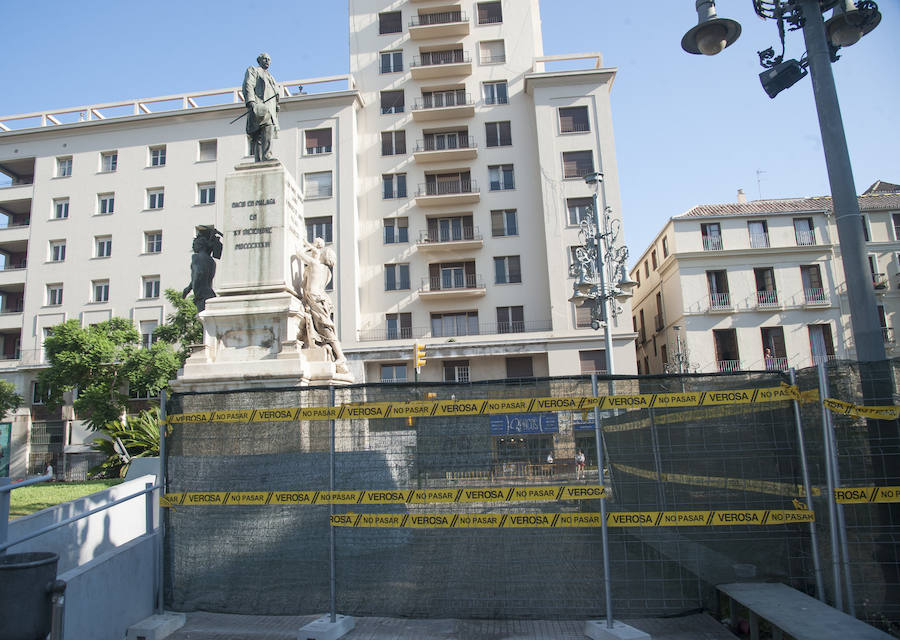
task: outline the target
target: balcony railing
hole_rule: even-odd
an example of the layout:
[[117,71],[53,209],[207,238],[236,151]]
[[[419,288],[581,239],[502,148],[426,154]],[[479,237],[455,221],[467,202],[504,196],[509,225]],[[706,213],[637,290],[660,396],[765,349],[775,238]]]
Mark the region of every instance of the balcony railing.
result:
[[718,360],[717,365],[719,372],[736,372],[741,370],[740,361],[738,360]]
[[550,331],[552,327],[551,320],[539,320],[537,321],[517,321],[486,323],[481,323],[473,327],[466,326],[465,330],[450,333],[441,331],[435,333],[432,328],[427,326],[417,327],[405,327],[398,329],[379,328],[359,331],[359,342],[366,342],[388,340],[400,340],[419,339],[433,337],[451,337],[471,335],[493,335]]
[[569,123],[562,125],[560,129],[560,133],[586,132],[590,131],[590,127],[589,123],[585,122],[577,122],[573,123]]
[[729,291],[722,293],[710,293],[710,309],[731,309],[730,295]]
[[873,287],[877,290],[882,290],[888,288],[888,279],[885,273],[872,273]]
[[306,147],[305,149],[306,155],[312,155],[323,154],[332,152],[332,148],[331,144],[326,146],[320,146]]
[[423,140],[418,140],[416,146],[416,152],[422,152],[439,151],[459,149],[471,149],[476,148],[476,142],[474,136],[459,136],[454,139],[439,138],[435,139],[431,138],[427,138]]
[[894,343],[895,341],[894,335],[894,331],[892,327],[881,327],[883,339],[885,343]]
[[432,196],[462,194],[469,194],[480,193],[475,180],[465,179],[450,181],[419,183],[417,196]]
[[27,261],[23,260],[5,264],[0,266],[0,270],[18,270],[25,269],[27,265]]
[[757,290],[757,304],[761,307],[770,307],[779,305],[778,298],[777,290],[765,290],[761,291]]
[[750,244],[751,248],[767,248],[770,246],[768,233],[750,233]]
[[723,250],[723,242],[721,236],[702,236],[703,249],[706,251],[716,251]]
[[444,51],[432,52],[428,55],[419,56],[415,56],[410,65],[411,68],[422,67],[428,67],[442,65],[467,63],[471,63],[471,57],[469,53],[462,50],[453,50],[449,51]]
[[814,354],[812,358],[814,365],[823,364],[836,360],[836,356],[833,354]]
[[797,246],[811,246],[816,244],[815,234],[814,230],[797,230],[795,231]]
[[432,292],[467,289],[483,289],[484,285],[483,280],[480,274],[464,274],[458,275],[454,274],[449,276],[439,276],[423,278],[419,291],[422,292]]
[[446,230],[442,229],[436,229],[420,231],[418,244],[432,244],[479,240],[483,239],[478,227],[470,226],[465,226],[460,228]]
[[821,288],[806,288],[804,291],[804,296],[806,304],[819,304],[828,302],[828,298],[825,290]]
[[30,226],[30,219],[22,222],[0,222],[0,229],[21,228]]
[[785,371],[789,370],[788,357],[767,357],[764,359],[766,370],[773,371]]
[[473,106],[474,102],[470,93],[455,91],[450,91],[446,92],[436,92],[428,96],[423,96],[416,99],[413,105],[413,110],[419,110],[443,108],[462,106]]
[[443,24],[449,24],[463,22],[467,22],[468,18],[466,14],[460,11],[453,11],[449,12],[442,12],[416,15],[412,17],[409,23],[409,27],[427,26]]

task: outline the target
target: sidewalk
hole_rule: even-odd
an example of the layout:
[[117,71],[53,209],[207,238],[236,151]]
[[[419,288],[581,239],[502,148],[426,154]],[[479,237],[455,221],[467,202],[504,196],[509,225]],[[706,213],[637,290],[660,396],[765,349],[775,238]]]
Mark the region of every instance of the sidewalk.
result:
[[[584,640],[584,621],[522,620],[505,621],[487,620],[423,620],[369,617],[357,618],[355,630],[343,637],[347,640]],[[170,636],[168,640],[296,640],[299,628],[314,620],[317,616],[252,616],[193,612],[187,614],[187,622],[181,630]],[[652,618],[626,620],[627,623],[650,634],[654,640],[736,640],[722,625],[706,614],[697,614],[682,617],[662,619]]]

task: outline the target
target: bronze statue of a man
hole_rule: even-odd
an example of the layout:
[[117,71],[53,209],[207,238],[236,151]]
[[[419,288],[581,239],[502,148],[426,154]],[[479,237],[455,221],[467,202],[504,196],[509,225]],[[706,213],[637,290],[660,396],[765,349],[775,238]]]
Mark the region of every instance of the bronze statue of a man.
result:
[[271,151],[272,140],[277,137],[278,128],[277,111],[279,111],[279,88],[275,80],[268,70],[271,60],[267,53],[261,53],[257,58],[258,66],[250,66],[245,73],[242,87],[247,113],[246,132],[250,140],[251,153],[256,162],[275,159]]
[[192,290],[194,294],[194,302],[198,311],[204,311],[206,300],[216,296],[212,287],[212,283],[216,270],[215,259],[221,258],[223,246],[219,238],[221,234],[214,227],[206,226],[197,227],[197,234],[192,243],[193,252],[191,263],[191,281],[183,291],[182,296],[186,297]]

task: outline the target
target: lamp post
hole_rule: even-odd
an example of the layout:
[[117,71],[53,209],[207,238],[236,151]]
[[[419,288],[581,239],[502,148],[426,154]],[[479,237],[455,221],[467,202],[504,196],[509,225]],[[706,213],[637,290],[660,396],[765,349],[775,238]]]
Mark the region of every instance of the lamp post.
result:
[[592,210],[581,216],[579,234],[584,246],[577,247],[575,253],[576,262],[570,267],[570,274],[576,277],[573,287],[574,291],[569,301],[579,307],[588,307],[591,313],[591,327],[595,330],[603,329],[606,371],[607,375],[614,374],[612,334],[610,321],[622,312],[617,303],[631,298],[635,283],[628,276],[625,266],[628,256],[627,246],[618,243],[621,226],[618,220],[613,220],[610,215],[611,209],[603,203],[602,209],[598,203],[600,190],[603,184],[603,174],[598,172],[585,176],[585,182],[593,187]]

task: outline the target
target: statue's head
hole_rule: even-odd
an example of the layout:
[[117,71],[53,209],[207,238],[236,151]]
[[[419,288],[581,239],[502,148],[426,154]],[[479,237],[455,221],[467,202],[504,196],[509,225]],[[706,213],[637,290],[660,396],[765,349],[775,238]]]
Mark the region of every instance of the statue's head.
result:
[[318,237],[314,239],[313,246],[318,249],[322,249],[324,247],[325,243],[323,238],[319,237]]
[[257,57],[257,61],[259,65],[266,69],[270,66],[271,58],[268,53],[263,52]]

